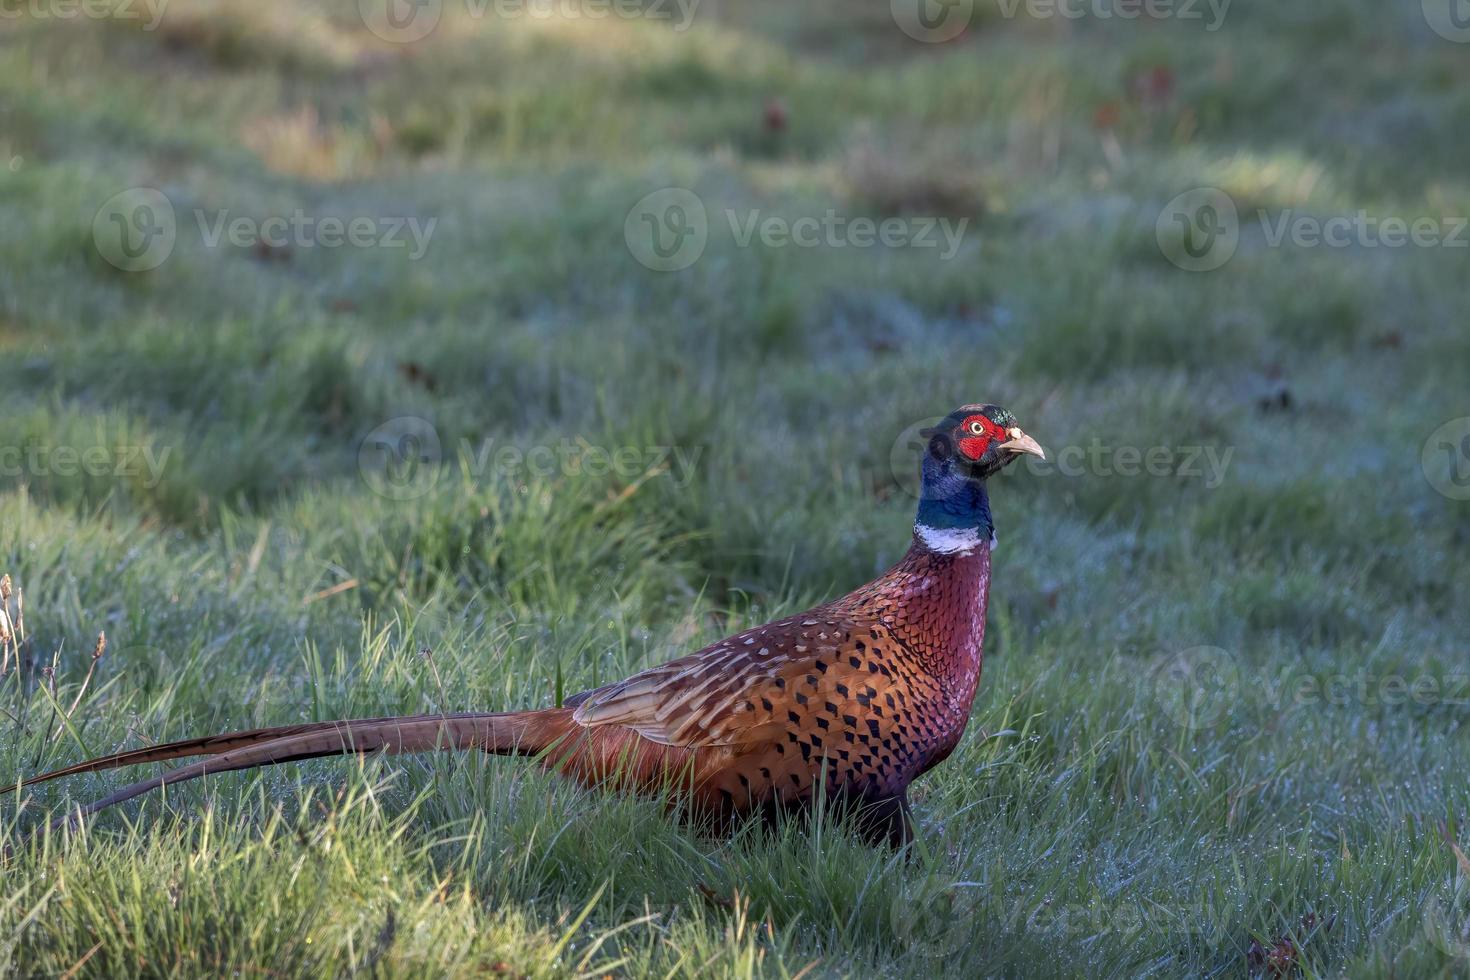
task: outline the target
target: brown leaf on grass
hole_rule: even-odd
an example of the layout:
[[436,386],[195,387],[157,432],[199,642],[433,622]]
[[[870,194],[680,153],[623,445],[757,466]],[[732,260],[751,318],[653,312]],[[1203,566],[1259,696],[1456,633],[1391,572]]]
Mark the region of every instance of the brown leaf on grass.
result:
[[1253,938],[1247,952],[1247,965],[1252,973],[1276,979],[1295,974],[1301,951],[1300,940],[1306,938],[1320,926],[1325,931],[1329,931],[1335,923],[1335,914],[1322,920],[1314,913],[1307,913],[1301,919],[1298,927],[1293,934],[1284,934],[1275,938],[1269,946]]
[[787,129],[789,122],[789,113],[784,103],[781,99],[773,97],[766,102],[763,111],[763,122],[765,130],[770,133],[784,133]]
[[436,377],[419,363],[411,361],[401,362],[397,365],[400,375],[411,384],[421,387],[427,391],[432,392],[436,391],[438,384]]
[[1093,126],[1098,129],[1111,129],[1116,128],[1121,118],[1121,111],[1117,102],[1109,101],[1098,105],[1094,110],[1093,119]]
[[735,900],[729,897],[718,894],[714,889],[702,882],[696,882],[696,887],[704,898],[714,904],[723,908],[732,909],[736,906]]
[[1269,947],[1263,946],[1257,939],[1252,941],[1247,953],[1247,964],[1252,973],[1262,973],[1273,978],[1285,976],[1295,965],[1297,953],[1295,943],[1289,939],[1279,940]]
[[1461,873],[1470,879],[1470,859],[1455,841],[1450,841],[1449,844],[1454,854]]
[[284,263],[289,261],[291,257],[291,249],[287,246],[273,244],[263,240],[257,240],[252,247],[252,256],[259,261],[275,263]]

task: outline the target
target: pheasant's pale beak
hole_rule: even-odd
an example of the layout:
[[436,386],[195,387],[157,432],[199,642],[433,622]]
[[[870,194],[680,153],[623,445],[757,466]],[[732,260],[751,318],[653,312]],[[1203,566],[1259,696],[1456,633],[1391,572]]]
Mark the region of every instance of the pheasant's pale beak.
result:
[[1018,427],[1014,427],[1006,431],[1010,441],[1001,444],[998,448],[1017,454],[1031,454],[1045,460],[1046,456],[1041,446],[1031,437],[1027,435]]

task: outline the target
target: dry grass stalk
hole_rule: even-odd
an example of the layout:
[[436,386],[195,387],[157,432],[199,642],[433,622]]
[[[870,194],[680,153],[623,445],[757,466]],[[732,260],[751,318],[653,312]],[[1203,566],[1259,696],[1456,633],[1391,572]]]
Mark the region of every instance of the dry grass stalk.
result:
[[87,672],[79,689],[70,706],[66,711],[63,719],[57,726],[52,736],[52,742],[57,741],[65,728],[75,714],[94,676],[98,663],[106,651],[107,642],[105,632],[99,632],[90,663]]
[[15,589],[15,613],[12,620],[13,630],[12,642],[15,652],[16,669],[20,669],[20,650],[26,639],[26,634],[24,618],[24,589]]
[[10,646],[12,634],[8,613],[4,608],[0,606],[0,679],[7,674],[10,657]]
[[19,652],[18,648],[20,640],[19,611],[13,619],[10,612],[10,599],[14,591],[11,577],[6,574],[0,577],[0,679],[7,675],[13,648],[15,652],[14,657],[18,670],[19,666]]

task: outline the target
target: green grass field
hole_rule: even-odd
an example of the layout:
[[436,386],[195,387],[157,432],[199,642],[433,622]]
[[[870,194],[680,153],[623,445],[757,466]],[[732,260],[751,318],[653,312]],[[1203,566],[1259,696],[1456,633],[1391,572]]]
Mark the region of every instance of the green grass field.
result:
[[1470,973],[1470,490],[1470,274],[1470,53],[1438,0],[1239,0],[1126,20],[1127,2],[960,2],[958,37],[921,41],[905,2],[717,0],[584,6],[445,1],[426,37],[350,0],[180,0],[87,6],[31,0],[0,17],[0,564],[24,594],[24,641],[0,676],[0,782],[119,748],[233,728],[379,714],[537,707],[859,585],[897,559],[910,540],[914,425],[970,400],[1011,408],[1057,462],[1008,472],[992,489],[1000,538],[983,684],[962,748],[914,787],[923,839],[907,857],[867,847],[834,819],[715,838],[666,820],[659,802],[583,793],[515,761],[474,757],[318,762],[199,781],[100,815],[76,835],[40,835],[48,815],[141,777],[121,770],[0,797],[0,975],[65,976],[1432,976]]

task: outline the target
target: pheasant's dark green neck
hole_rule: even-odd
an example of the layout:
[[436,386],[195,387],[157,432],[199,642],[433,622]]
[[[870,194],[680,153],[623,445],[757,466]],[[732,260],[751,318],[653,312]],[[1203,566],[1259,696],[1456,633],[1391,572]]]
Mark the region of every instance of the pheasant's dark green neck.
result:
[[936,459],[926,455],[923,466],[921,497],[915,521],[916,537],[931,550],[960,551],[972,549],[982,542],[988,542],[994,537],[994,529],[985,482],[960,473],[952,461]]

